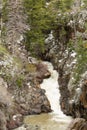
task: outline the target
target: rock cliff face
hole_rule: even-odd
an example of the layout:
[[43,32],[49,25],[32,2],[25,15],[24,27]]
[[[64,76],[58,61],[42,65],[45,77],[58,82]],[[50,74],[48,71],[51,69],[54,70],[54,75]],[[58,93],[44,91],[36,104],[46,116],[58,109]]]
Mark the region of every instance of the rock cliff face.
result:
[[[2,14],[3,18],[3,23],[1,21],[2,35],[0,38],[0,118],[0,130],[9,130],[17,127],[22,124],[23,119],[23,115],[32,114],[37,114],[43,112],[50,112],[51,110],[50,104],[45,94],[45,91],[40,88],[40,84],[44,78],[49,78],[50,74],[46,67],[41,62],[34,58],[30,56],[30,52],[27,52],[23,43],[24,41],[24,35],[25,31],[29,29],[29,27],[26,23],[27,16],[24,13],[24,8],[21,0],[7,0],[7,2],[2,5],[6,6],[7,14],[7,19],[4,19],[4,14]],[[75,69],[77,61],[76,56],[76,52],[67,45],[71,38],[75,43],[76,39],[76,35],[80,36],[83,40],[87,40],[87,33],[84,24],[87,20],[87,11],[83,9],[79,12],[75,12],[67,13],[67,17],[70,19],[63,25],[66,32],[67,33],[61,36],[62,25],[58,25],[58,28],[52,30],[48,37],[45,41],[45,51],[41,58],[45,60],[51,61],[53,64],[55,69],[59,72],[59,76],[58,81],[60,86],[60,90],[61,96],[60,101],[61,107],[63,112],[68,115],[72,115],[73,117],[84,118],[84,119],[78,119],[74,122],[72,127],[68,130],[76,129],[74,130],[87,130],[87,122],[86,123],[85,118],[87,120],[87,73],[84,74],[78,84],[73,85],[73,73]],[[66,17],[60,14],[59,19],[63,19]],[[1,7],[0,10],[0,19],[2,19],[1,14]]]
[[76,88],[76,93],[75,94],[73,103],[71,104],[72,108],[71,106],[71,111],[72,111],[74,116],[77,117],[85,118],[87,121],[87,73],[85,73],[82,77],[82,79],[79,84],[77,90]]
[[[2,116],[0,119],[2,125],[0,125],[0,129],[2,130],[9,129],[9,130],[17,127],[22,124],[23,119],[22,117],[23,115],[32,114],[38,114],[42,112],[50,112],[51,110],[50,104],[45,94],[45,91],[40,88],[40,84],[43,80],[43,78],[46,78],[50,76],[50,74],[48,70],[47,71],[47,67],[42,64],[38,62],[37,62],[34,64],[31,63],[31,64],[27,62],[26,66],[24,66],[25,62],[21,67],[19,61],[15,60],[14,56],[11,56],[11,53],[7,54],[8,50],[7,49],[5,54],[4,50],[5,52],[5,49],[2,49],[4,46],[2,44],[0,49],[3,51],[0,51],[0,70],[1,68],[0,73],[0,112]],[[43,66],[39,68],[36,67],[39,66]],[[19,57],[20,61],[22,60]],[[21,69],[22,66],[22,71]]]
[[[26,24],[26,17],[24,13],[24,9],[23,5],[22,0],[6,0],[8,1],[3,1],[2,18],[0,15],[0,17],[3,21],[1,24],[2,28],[1,33],[2,31],[2,35],[0,38],[0,130],[11,130],[18,127],[19,126],[23,123],[23,115],[32,114],[39,114],[42,112],[50,112],[51,110],[50,104],[45,94],[45,91],[40,88],[40,83],[44,80],[42,79],[46,78],[50,76],[49,70],[48,72],[46,65],[45,67],[41,62],[30,56],[26,50],[24,44],[23,46],[24,32],[29,28]],[[8,15],[4,14],[5,10],[3,9],[6,9]],[[6,18],[7,15],[7,20]]]
[[[60,37],[61,29],[61,25],[58,25],[58,29],[54,30],[52,30],[45,42],[45,46],[46,46],[45,52],[42,57],[42,59],[47,59],[52,62],[55,68],[59,73],[59,77],[58,80],[60,88],[61,98],[60,97],[61,108],[64,113],[68,115],[72,115],[74,117],[78,117],[85,118],[87,121],[87,109],[86,105],[87,97],[86,91],[87,91],[86,83],[87,77],[86,79],[86,75],[80,78],[79,82],[76,84],[74,84],[74,74],[76,70],[77,60],[77,54],[73,48],[72,49],[70,49],[70,47],[68,43],[70,39],[75,41],[73,42],[75,43],[78,37],[82,38],[83,42],[87,40],[85,36],[87,35],[85,26],[84,25],[87,19],[87,11],[84,9],[79,12],[77,11],[76,13],[73,9],[71,13],[72,14],[67,14],[70,19],[68,21],[67,20],[65,25],[63,26],[66,31],[66,34],[62,36],[62,38]],[[86,68],[82,74],[79,75],[85,74],[84,73],[86,72]],[[75,44],[73,44],[73,47],[74,47]],[[74,17],[74,21],[72,20]],[[63,20],[63,15],[62,18]],[[87,68],[87,65],[86,66]],[[86,80],[83,80],[84,79]]]

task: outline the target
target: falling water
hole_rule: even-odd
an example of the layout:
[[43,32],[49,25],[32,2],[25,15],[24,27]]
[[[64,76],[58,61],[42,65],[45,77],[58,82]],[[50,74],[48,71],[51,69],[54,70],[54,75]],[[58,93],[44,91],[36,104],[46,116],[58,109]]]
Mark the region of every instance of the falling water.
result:
[[60,102],[59,104],[60,95],[58,87],[59,87],[58,82],[58,74],[56,70],[53,70],[53,67],[51,63],[45,62],[44,65],[45,63],[48,67],[49,72],[50,70],[51,75],[49,79],[44,79],[43,83],[41,84],[41,88],[46,90],[46,97],[47,95],[49,102],[50,100],[51,108],[55,114],[60,114],[58,115],[63,116],[63,114],[60,108],[60,104],[59,106]]
[[52,114],[55,114],[56,116],[55,120],[57,120],[57,117],[59,117],[63,119],[64,118],[69,119],[71,118],[69,116],[69,118],[65,115],[63,113],[61,110],[60,103],[60,94],[59,90],[58,77],[58,72],[57,71],[53,69],[53,65],[52,64],[48,62],[44,62],[44,64],[46,64],[48,68],[48,70],[49,70],[51,74],[50,78],[46,79],[45,78],[42,84],[41,83],[41,88],[46,90],[46,96],[47,96],[49,101],[50,101],[52,111],[53,110]]
[[48,68],[49,72],[50,70],[51,75],[48,79],[44,79],[42,85],[41,83],[41,88],[44,89],[45,89],[46,93],[46,95],[49,101],[50,101],[52,112],[48,114],[43,114],[30,116],[26,117],[25,122],[27,123],[31,123],[33,125],[39,125],[41,128],[41,130],[62,130],[60,129],[66,130],[67,127],[72,119],[70,118],[72,117],[69,117],[63,114],[63,112],[61,110],[60,104],[59,99],[60,101],[60,95],[58,81],[58,74],[56,70],[54,70],[52,64],[48,62],[44,62],[44,64],[46,64]]

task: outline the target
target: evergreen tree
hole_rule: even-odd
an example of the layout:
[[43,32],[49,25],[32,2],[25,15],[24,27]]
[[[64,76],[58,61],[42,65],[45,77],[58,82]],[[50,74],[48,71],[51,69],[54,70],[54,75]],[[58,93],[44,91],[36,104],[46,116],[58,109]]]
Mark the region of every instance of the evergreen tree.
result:
[[[33,52],[39,52],[40,55],[40,52],[44,52],[44,43],[45,39],[50,31],[55,29],[58,25],[58,23],[61,24],[65,24],[64,21],[65,19],[60,18],[58,15],[59,12],[64,13],[64,11],[68,10],[69,8],[70,10],[71,4],[73,0],[24,0],[25,10],[28,16],[28,21],[30,28],[30,29],[31,30],[27,31],[26,36],[26,45],[27,49],[32,51]],[[48,2],[49,3],[47,7],[46,2]]]
[[28,15],[28,22],[30,26],[30,31],[27,32],[26,37],[27,40],[26,43],[28,49],[34,52],[35,51],[39,52],[39,54],[41,50],[43,53],[44,49],[44,42],[47,32],[50,31],[50,27],[51,27],[50,25],[52,22],[51,14],[50,16],[49,14],[46,7],[46,1],[44,0],[25,0],[25,2],[24,2],[27,15]]
[[54,0],[54,5],[55,9],[62,11],[62,12],[67,11],[70,9],[71,9],[71,7],[73,0],[56,0],[55,2]]
[[75,73],[75,77],[77,83],[79,81],[81,77],[80,78],[81,74],[83,74],[84,73],[87,67],[87,43],[83,41],[84,40],[80,38],[78,39],[77,40],[77,48],[76,46],[75,50],[77,53],[77,63]]

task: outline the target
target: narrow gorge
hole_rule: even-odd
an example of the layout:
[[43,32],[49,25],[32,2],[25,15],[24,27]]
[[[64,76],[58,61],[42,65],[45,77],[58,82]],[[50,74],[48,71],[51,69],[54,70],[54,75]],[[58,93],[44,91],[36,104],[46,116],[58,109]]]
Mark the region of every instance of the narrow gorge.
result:
[[37,0],[0,0],[0,130],[62,130],[87,130],[87,8],[87,4],[86,0]]
[[26,117],[24,122],[27,124],[31,123],[29,124],[31,124],[40,126],[41,130],[43,129],[44,130],[53,130],[53,129],[57,130],[66,129],[70,122],[71,122],[72,118],[65,115],[63,113],[61,110],[60,105],[60,95],[58,81],[58,74],[56,70],[54,70],[52,64],[48,62],[43,62],[43,64],[47,65],[48,70],[50,71],[51,75],[49,78],[43,80],[42,84],[40,85],[42,89],[44,89],[46,91],[46,95],[49,101],[50,101],[52,112],[51,112],[48,114],[35,115]]

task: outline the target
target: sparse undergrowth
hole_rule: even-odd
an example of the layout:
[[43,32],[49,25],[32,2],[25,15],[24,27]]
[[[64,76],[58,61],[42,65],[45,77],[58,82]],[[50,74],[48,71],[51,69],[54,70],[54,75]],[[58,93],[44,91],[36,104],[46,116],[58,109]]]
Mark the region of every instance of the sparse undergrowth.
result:
[[11,56],[11,55],[4,45],[0,45],[0,76],[4,78],[4,80],[10,84],[11,82],[15,82],[16,84],[19,88],[22,87],[23,83],[26,78],[26,77],[25,75],[29,73],[35,73],[36,71],[36,66],[33,64],[29,64],[26,60],[26,63],[23,63],[19,57],[17,57]]

